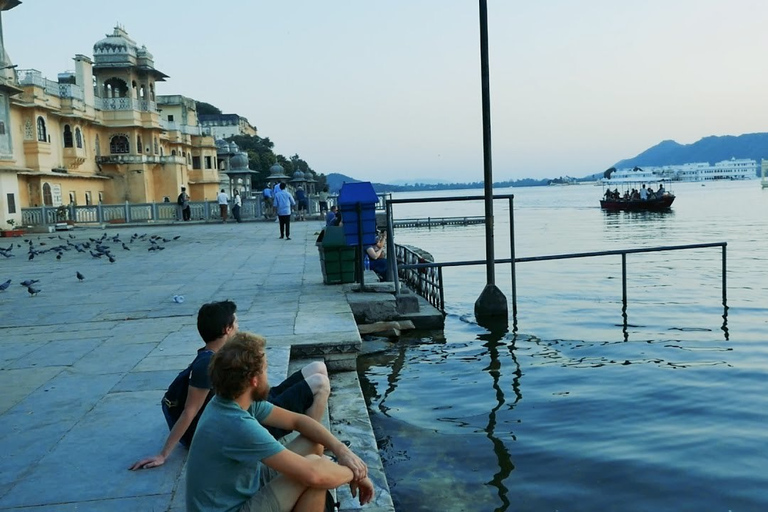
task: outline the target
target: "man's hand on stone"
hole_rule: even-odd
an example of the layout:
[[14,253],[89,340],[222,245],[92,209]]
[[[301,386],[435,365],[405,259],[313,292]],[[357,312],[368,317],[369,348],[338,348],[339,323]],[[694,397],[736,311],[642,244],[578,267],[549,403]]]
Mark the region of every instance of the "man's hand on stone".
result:
[[156,467],[160,466],[165,463],[166,458],[161,455],[157,455],[155,456],[146,458],[136,462],[128,469],[132,470],[147,469]]
[[372,481],[367,477],[359,481],[354,481],[350,482],[350,490],[353,497],[357,496],[359,491],[359,501],[362,506],[370,502],[374,496],[374,489]]

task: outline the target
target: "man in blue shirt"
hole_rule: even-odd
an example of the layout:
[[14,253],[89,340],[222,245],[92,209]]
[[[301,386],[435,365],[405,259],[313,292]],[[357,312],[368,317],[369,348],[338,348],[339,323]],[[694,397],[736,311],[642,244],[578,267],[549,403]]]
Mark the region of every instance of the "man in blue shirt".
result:
[[294,198],[286,189],[285,183],[280,183],[278,192],[274,196],[274,204],[279,221],[280,231],[280,239],[290,240],[290,220],[292,209],[296,205]]
[[[308,416],[294,413],[273,405],[266,401],[269,388],[264,337],[240,331],[216,353],[211,362],[210,375],[216,394],[201,417],[187,461],[186,486],[186,503],[188,512],[234,511],[273,512],[292,510],[322,510],[327,490],[349,483],[353,496],[359,495],[361,506],[373,498],[374,491],[365,463],[318,422]],[[284,447],[268,433],[265,426],[300,432],[299,436]],[[326,448],[337,457],[338,464],[321,455]]]

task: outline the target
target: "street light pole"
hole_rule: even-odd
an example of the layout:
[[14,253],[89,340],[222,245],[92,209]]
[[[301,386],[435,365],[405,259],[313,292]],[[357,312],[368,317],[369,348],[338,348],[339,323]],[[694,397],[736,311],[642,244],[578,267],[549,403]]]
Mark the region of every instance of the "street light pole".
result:
[[506,297],[495,284],[494,222],[493,211],[493,186],[492,169],[490,93],[488,38],[487,9],[487,0],[479,0],[481,67],[483,132],[484,172],[485,227],[487,284],[474,305],[476,319],[480,325],[492,325],[496,327],[500,324],[508,324],[508,310]]

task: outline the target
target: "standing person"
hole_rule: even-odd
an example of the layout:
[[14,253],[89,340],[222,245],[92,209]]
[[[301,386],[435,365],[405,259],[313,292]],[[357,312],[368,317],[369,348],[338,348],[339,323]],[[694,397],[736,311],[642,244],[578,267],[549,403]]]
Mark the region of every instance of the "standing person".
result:
[[190,198],[186,191],[186,187],[181,187],[181,192],[177,199],[177,203],[181,214],[180,216],[183,221],[189,221],[191,217],[191,209],[189,203]]
[[229,197],[226,193],[224,189],[221,190],[217,197],[220,210],[220,214],[222,219],[222,222],[226,222],[228,217],[228,207]]
[[[352,496],[359,494],[360,505],[368,503],[374,496],[373,484],[368,477],[365,463],[321,424],[308,416],[296,414],[266,402],[268,382],[264,337],[241,331],[218,351],[211,361],[210,374],[216,394],[202,416],[186,463],[186,506],[188,512],[229,511],[257,511],[324,510],[327,490],[349,483]],[[300,436],[284,446],[270,437],[265,425],[298,432]],[[324,447],[337,456],[338,464],[323,456]]]
[[328,212],[328,202],[329,190],[326,185],[319,194],[319,206],[320,214],[322,215]]
[[240,214],[242,204],[242,200],[238,190],[236,188],[233,192],[233,202],[232,213],[237,223],[241,223],[241,219]]
[[290,222],[291,212],[296,203],[293,197],[287,192],[285,183],[280,183],[278,192],[274,197],[274,202],[277,215],[279,220],[280,234],[280,239],[290,240]]
[[297,208],[297,220],[301,221],[305,220],[308,207],[308,199],[306,194],[303,188],[299,185],[295,190],[296,200],[298,205]]
[[[164,395],[161,405],[170,431],[159,454],[139,460],[129,468],[133,470],[153,468],[162,465],[179,442],[188,449],[195,433],[200,416],[213,395],[208,369],[211,358],[239,329],[235,303],[229,300],[204,304],[199,310],[197,320],[198,331],[205,344],[191,364],[175,378]],[[303,367],[277,386],[269,390],[268,400],[275,405],[294,412],[305,414],[320,421],[325,411],[330,393],[330,386],[326,365],[321,362],[313,362]],[[275,439],[280,439],[287,431],[269,430]]]
[[273,214],[272,210],[273,204],[273,193],[271,185],[268,181],[262,193],[262,195],[264,206],[264,217],[267,218]]

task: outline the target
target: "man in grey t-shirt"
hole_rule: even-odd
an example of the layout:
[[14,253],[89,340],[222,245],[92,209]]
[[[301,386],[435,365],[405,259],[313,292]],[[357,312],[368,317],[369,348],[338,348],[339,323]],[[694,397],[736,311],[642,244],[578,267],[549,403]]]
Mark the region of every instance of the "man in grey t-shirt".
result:
[[[188,512],[233,511],[263,512],[316,509],[324,504],[327,490],[348,483],[354,497],[358,492],[361,505],[373,499],[374,490],[365,463],[318,422],[308,416],[291,412],[266,402],[269,389],[264,337],[240,331],[215,354],[211,362],[210,377],[217,394],[202,414],[187,460],[186,487],[186,503]],[[265,426],[300,432],[299,436],[284,447],[269,434]],[[337,457],[338,464],[321,455],[326,448]]]

